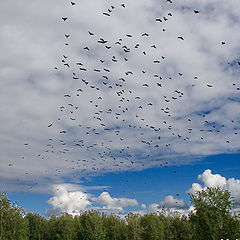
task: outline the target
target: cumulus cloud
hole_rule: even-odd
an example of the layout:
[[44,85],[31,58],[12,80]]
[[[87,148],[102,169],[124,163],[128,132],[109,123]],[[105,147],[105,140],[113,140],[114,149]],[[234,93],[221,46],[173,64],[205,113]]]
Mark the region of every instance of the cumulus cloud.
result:
[[[109,192],[103,191],[97,198],[84,192],[81,186],[74,184],[62,184],[53,186],[53,195],[47,202],[53,207],[45,212],[47,216],[54,215],[59,215],[62,213],[68,213],[74,215],[78,215],[87,210],[96,210],[101,212],[118,214],[120,216],[125,216],[126,212],[124,211],[124,207],[135,207],[139,205],[137,199],[112,197]],[[202,191],[208,187],[219,187],[230,192],[231,196],[234,200],[234,207],[233,212],[239,212],[240,208],[240,180],[233,178],[227,179],[219,174],[212,174],[211,169],[206,169],[203,173],[198,175],[198,180],[204,184],[193,183],[191,188],[186,193],[194,194],[198,191]],[[189,211],[194,211],[193,206],[190,206],[181,199],[174,198],[172,195],[168,195],[159,203],[153,203],[148,206],[145,203],[141,204],[141,209],[133,212],[142,215],[150,213],[159,213],[163,209],[168,209],[172,213],[177,212],[182,215],[188,215]]]
[[182,200],[184,199],[179,199],[175,198],[171,195],[169,195],[165,197],[165,199],[158,204],[156,203],[150,204],[148,208],[145,212],[146,213],[156,213],[160,212],[163,208],[170,210],[170,212],[174,212],[176,211],[180,213],[181,214],[185,214],[185,216],[188,212],[188,210],[189,206]]
[[123,207],[134,206],[138,205],[137,199],[123,198],[112,198],[108,192],[103,192],[97,197],[95,197],[82,191],[82,189],[79,185],[71,184],[62,184],[60,185],[55,185],[53,188],[53,196],[46,202],[52,206],[52,208],[46,210],[46,215],[48,216],[55,215],[59,215],[63,213],[67,213],[73,215],[80,215],[82,212],[90,210],[96,210],[102,212],[109,213],[113,213],[123,214],[124,210]]
[[[196,194],[196,192],[204,190],[208,187],[219,187],[230,192],[231,196],[234,201],[234,205],[232,211],[234,213],[240,213],[240,179],[231,178],[227,179],[219,174],[212,174],[212,171],[210,169],[206,169],[203,173],[198,175],[198,180],[204,184],[202,185],[198,183],[193,183],[190,189],[185,192],[191,194]],[[169,195],[164,198],[164,200],[159,203],[152,203],[147,208],[145,204],[143,204],[143,209],[135,212],[141,215],[152,213],[159,213],[164,208],[169,210],[169,212],[173,214],[177,212],[182,215],[188,216],[189,212],[194,212],[195,210],[193,206],[190,206],[181,199],[174,198],[172,195]]]
[[53,192],[53,196],[47,201],[51,206],[52,204],[52,208],[47,210],[46,213],[47,216],[55,215],[59,215],[62,213],[67,213],[73,215],[80,215],[80,213],[84,211],[87,207],[91,205],[91,203],[89,200],[89,195],[81,191],[71,191],[66,187],[68,186],[60,185],[56,185],[58,186],[54,186]]
[[159,207],[171,208],[178,209],[185,209],[189,207],[184,203],[185,202],[181,199],[176,199],[171,195],[165,197],[164,201],[160,202]]
[[149,212],[154,213],[158,212],[159,210],[159,204],[154,203],[150,205],[149,208]]
[[203,174],[198,175],[198,180],[204,183],[201,185],[198,183],[193,183],[191,188],[187,191],[187,193],[194,194],[196,194],[196,192],[204,190],[208,187],[220,187],[221,189],[229,191],[234,201],[234,208],[239,208],[240,206],[240,181],[239,179],[231,178],[227,179],[219,174],[212,174],[212,172],[209,168],[202,173]]
[[137,200],[136,199],[122,198],[115,198],[111,197],[109,193],[107,192],[102,192],[97,198],[93,198],[94,201],[100,204],[105,206],[106,208],[118,210],[123,210],[123,207],[130,206],[137,206],[138,204]]
[[226,183],[226,178],[221,176],[222,175],[216,174],[212,174],[210,169],[206,169],[208,170],[205,170],[202,174],[198,175],[198,180],[204,183],[204,186],[209,187],[223,187]]

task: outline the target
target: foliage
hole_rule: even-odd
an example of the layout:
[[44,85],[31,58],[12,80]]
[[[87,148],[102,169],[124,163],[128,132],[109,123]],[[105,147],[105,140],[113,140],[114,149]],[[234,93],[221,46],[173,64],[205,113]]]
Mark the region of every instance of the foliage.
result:
[[105,236],[106,234],[103,227],[103,224],[101,216],[96,212],[95,211],[93,212],[87,212],[83,213],[79,219],[79,223],[80,223],[78,231],[78,238],[84,240],[105,240]]
[[195,195],[191,195],[191,200],[197,212],[190,214],[190,220],[192,223],[195,230],[195,239],[201,239],[212,240],[224,238],[236,238],[240,236],[240,231],[239,227],[235,224],[237,220],[235,217],[232,217],[230,212],[233,202],[228,191],[222,190],[219,188],[207,188],[206,190],[200,191]]
[[23,240],[28,239],[28,223],[27,219],[23,218],[23,214],[24,214],[23,210],[19,208],[18,208],[15,203],[12,207],[9,201],[4,194],[0,193],[0,240]]
[[128,231],[128,238],[131,239],[136,240],[140,240],[141,238],[141,234],[140,217],[141,219],[140,215],[136,214],[134,214],[130,213],[130,215],[129,213],[126,219],[128,228],[127,227]]
[[162,222],[158,216],[154,214],[149,214],[142,216],[140,220],[141,228],[141,235],[142,239],[155,240],[162,240],[164,235],[164,227]]
[[30,213],[26,215],[26,219],[28,220],[29,226],[29,240],[43,240],[44,238],[44,225],[46,221],[44,218],[37,214],[34,214]]
[[124,220],[121,220],[118,216],[114,215],[104,215],[102,218],[103,224],[106,234],[105,240],[127,240],[127,227]]
[[170,239],[185,240],[198,240],[235,239],[240,238],[240,219],[236,216],[232,216],[230,211],[233,204],[229,192],[216,188],[209,188],[190,197],[195,210],[187,216],[183,216],[176,212],[172,213],[168,210],[160,211],[156,214],[147,214],[142,216],[138,214],[129,213],[124,220],[115,215],[102,215],[95,211],[86,212],[79,216],[74,217],[65,213],[58,217],[53,216],[48,219],[42,217],[37,214],[30,213],[25,216],[23,210],[15,205],[11,205],[9,201],[4,194],[0,194],[0,240],[166,240]]

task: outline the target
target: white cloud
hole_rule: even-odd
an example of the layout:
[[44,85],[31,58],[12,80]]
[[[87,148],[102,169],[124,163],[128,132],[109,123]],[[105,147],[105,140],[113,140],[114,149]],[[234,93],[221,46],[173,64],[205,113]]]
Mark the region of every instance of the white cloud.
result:
[[165,199],[158,204],[156,203],[150,204],[148,208],[145,212],[146,213],[156,213],[161,212],[162,209],[167,209],[171,212],[175,212],[176,211],[180,213],[180,214],[184,214],[186,215],[188,211],[188,205],[182,200],[184,199],[179,199],[175,198],[171,195],[169,195],[165,197]]
[[[72,191],[65,186],[63,185],[58,185],[54,187],[53,192],[53,196],[47,201],[51,206],[52,204],[52,208],[47,210],[46,213],[47,216],[54,215],[58,215],[62,213],[67,213],[73,215],[78,215],[85,210],[86,210],[87,207],[91,205],[91,203],[89,200],[89,195],[81,191]],[[75,187],[72,189],[76,189]]]
[[223,187],[226,183],[226,178],[221,176],[222,175],[216,174],[212,174],[210,169],[208,169],[203,172],[203,173],[198,176],[198,180],[204,183],[204,186],[209,187]]
[[194,195],[195,193],[203,190],[202,186],[198,183],[193,183],[191,188],[187,191],[187,193],[192,194]]
[[120,210],[122,211],[123,209],[123,207],[130,206],[137,206],[138,204],[137,200],[136,199],[122,198],[112,198],[108,192],[102,192],[97,198],[93,198],[94,201],[100,204],[105,206],[107,209]]
[[47,216],[55,215],[59,215],[63,213],[67,213],[73,215],[80,215],[82,212],[90,210],[96,210],[101,212],[110,213],[123,214],[124,210],[123,207],[133,206],[137,206],[138,204],[137,199],[123,198],[112,198],[108,192],[103,192],[97,197],[92,196],[84,191],[81,186],[74,184],[63,184],[59,185],[55,185],[53,188],[53,195],[47,202],[53,207],[45,211]]
[[193,183],[191,188],[186,192],[193,194],[194,194],[198,191],[202,191],[208,187],[220,187],[221,189],[229,191],[234,201],[234,208],[239,208],[240,204],[240,181],[239,179],[231,178],[227,179],[219,174],[212,174],[212,170],[208,169],[198,176],[198,180],[204,183],[202,187],[199,183]]
[[229,178],[227,181],[225,188],[226,189],[229,191],[230,191],[232,198],[233,196],[234,203],[234,207],[239,208],[240,208],[240,180],[238,179],[233,178]]
[[185,209],[189,207],[184,203],[185,202],[181,199],[176,199],[171,195],[165,197],[164,201],[160,202],[159,207],[171,208],[178,209]]
[[151,212],[155,213],[159,211],[159,204],[154,203],[150,205],[149,208],[149,212]]

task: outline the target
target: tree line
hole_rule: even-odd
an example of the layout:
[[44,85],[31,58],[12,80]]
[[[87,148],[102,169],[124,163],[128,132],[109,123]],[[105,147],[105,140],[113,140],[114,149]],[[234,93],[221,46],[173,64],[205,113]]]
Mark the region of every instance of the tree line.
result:
[[166,240],[170,239],[183,240],[208,240],[235,239],[240,238],[240,220],[239,216],[230,214],[233,203],[229,192],[216,188],[209,188],[194,195],[191,195],[191,201],[195,209],[186,216],[180,215],[178,212],[172,213],[166,210],[162,210],[155,214],[148,214],[141,216],[137,214],[130,213],[123,219],[114,214],[108,215],[93,211],[85,212],[79,216],[74,217],[65,213],[58,217],[52,216],[49,218],[45,218],[37,214],[31,213],[25,214],[23,210],[16,205],[10,203],[6,196],[0,192],[0,240]]

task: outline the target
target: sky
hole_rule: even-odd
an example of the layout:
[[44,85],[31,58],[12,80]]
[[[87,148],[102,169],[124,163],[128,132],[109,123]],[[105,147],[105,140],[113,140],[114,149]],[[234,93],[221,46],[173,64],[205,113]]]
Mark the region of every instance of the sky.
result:
[[235,0],[193,0],[172,1],[160,0],[139,1],[89,0],[57,0],[47,1],[25,0],[21,1],[3,0],[0,4],[0,40],[1,44],[0,69],[0,143],[0,191],[5,192],[11,201],[15,201],[28,212],[37,212],[44,216],[58,215],[65,211],[74,215],[93,209],[109,213],[125,214],[130,211],[142,214],[158,211],[164,207],[185,213],[192,207],[188,195],[209,187],[219,187],[229,191],[234,199],[233,211],[238,211],[240,204],[240,151],[240,85],[239,81],[240,67],[240,14],[240,2]]

